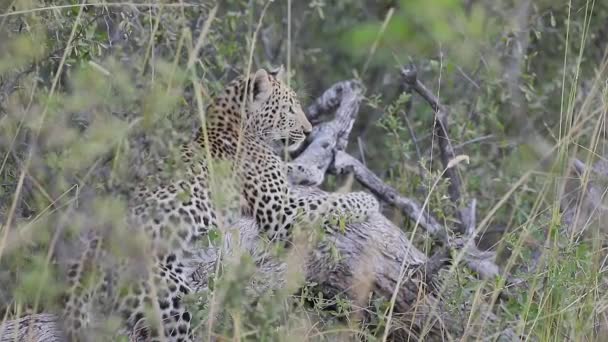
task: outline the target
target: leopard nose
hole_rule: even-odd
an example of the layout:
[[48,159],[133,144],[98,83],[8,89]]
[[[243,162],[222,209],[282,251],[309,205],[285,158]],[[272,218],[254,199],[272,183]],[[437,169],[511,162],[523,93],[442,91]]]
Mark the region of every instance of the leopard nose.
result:
[[312,125],[307,118],[303,111],[300,111],[299,115],[300,123],[302,126],[303,131],[307,134],[311,132],[312,130]]
[[303,126],[303,130],[305,134],[307,134],[311,133],[312,129],[312,127],[311,123],[307,121],[308,122],[304,125]]

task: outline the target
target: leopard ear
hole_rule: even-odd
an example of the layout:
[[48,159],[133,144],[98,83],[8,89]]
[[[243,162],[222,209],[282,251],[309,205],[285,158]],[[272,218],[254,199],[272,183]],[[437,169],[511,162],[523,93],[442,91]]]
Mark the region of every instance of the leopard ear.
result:
[[251,93],[253,101],[263,101],[267,99],[270,95],[271,91],[271,82],[268,75],[267,71],[263,69],[259,69],[255,74],[253,78],[253,85]]
[[284,76],[285,78],[284,66],[281,64],[280,66],[271,70],[269,70],[269,74],[274,77],[274,78],[283,82],[285,81]]

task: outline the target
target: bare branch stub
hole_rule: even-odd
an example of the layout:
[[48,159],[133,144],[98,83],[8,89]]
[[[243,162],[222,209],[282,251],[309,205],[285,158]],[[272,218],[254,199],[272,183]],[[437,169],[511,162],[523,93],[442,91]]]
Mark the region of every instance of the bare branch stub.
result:
[[358,113],[360,101],[362,100],[362,87],[359,82],[352,80],[336,83],[321,95],[307,110],[307,116],[311,122],[318,122],[319,116],[333,109],[337,109],[333,120],[315,125],[313,131],[308,139],[309,143],[303,152],[294,160],[290,164],[289,177],[292,184],[307,185],[319,185],[323,182],[324,176],[333,161],[335,151],[344,150],[348,142],[348,138]]

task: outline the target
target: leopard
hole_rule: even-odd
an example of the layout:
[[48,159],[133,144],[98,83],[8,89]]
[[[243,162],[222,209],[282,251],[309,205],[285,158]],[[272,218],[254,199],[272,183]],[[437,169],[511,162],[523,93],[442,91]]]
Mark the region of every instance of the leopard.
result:
[[[380,208],[375,196],[365,192],[335,193],[303,197],[290,190],[287,173],[291,167],[276,153],[278,144],[292,149],[302,144],[313,129],[306,116],[295,91],[285,83],[283,67],[272,69],[262,68],[253,73],[236,77],[212,100],[206,110],[201,125],[193,139],[180,146],[180,154],[185,170],[180,179],[152,186],[139,185],[133,190],[130,198],[126,225],[133,237],[142,238],[151,258],[144,264],[128,260],[120,260],[98,277],[92,289],[86,290],[82,284],[85,272],[108,247],[108,242],[99,233],[90,239],[90,247],[69,267],[68,276],[71,292],[66,301],[63,317],[68,337],[78,340],[93,320],[88,312],[94,304],[109,307],[122,318],[125,332],[139,334],[136,339],[177,342],[195,340],[191,325],[193,314],[186,309],[183,298],[193,292],[190,281],[200,243],[211,231],[233,223],[227,218],[231,216],[216,204],[213,197],[224,191],[221,185],[214,187],[214,171],[219,162],[223,163],[234,180],[236,195],[227,202],[235,203],[231,209],[254,218],[259,228],[259,236],[270,242],[288,242],[296,225],[302,222],[321,222],[327,225],[334,216],[348,217],[349,222],[365,221]],[[144,274],[125,285],[118,279],[125,274]]]

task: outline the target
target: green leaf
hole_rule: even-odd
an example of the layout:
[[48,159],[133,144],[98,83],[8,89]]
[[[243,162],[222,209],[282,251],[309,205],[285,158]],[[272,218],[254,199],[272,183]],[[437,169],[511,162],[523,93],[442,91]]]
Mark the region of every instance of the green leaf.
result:
[[221,243],[221,232],[217,229],[213,228],[215,229],[210,229],[208,233],[208,239],[211,245],[215,246],[219,246]]

